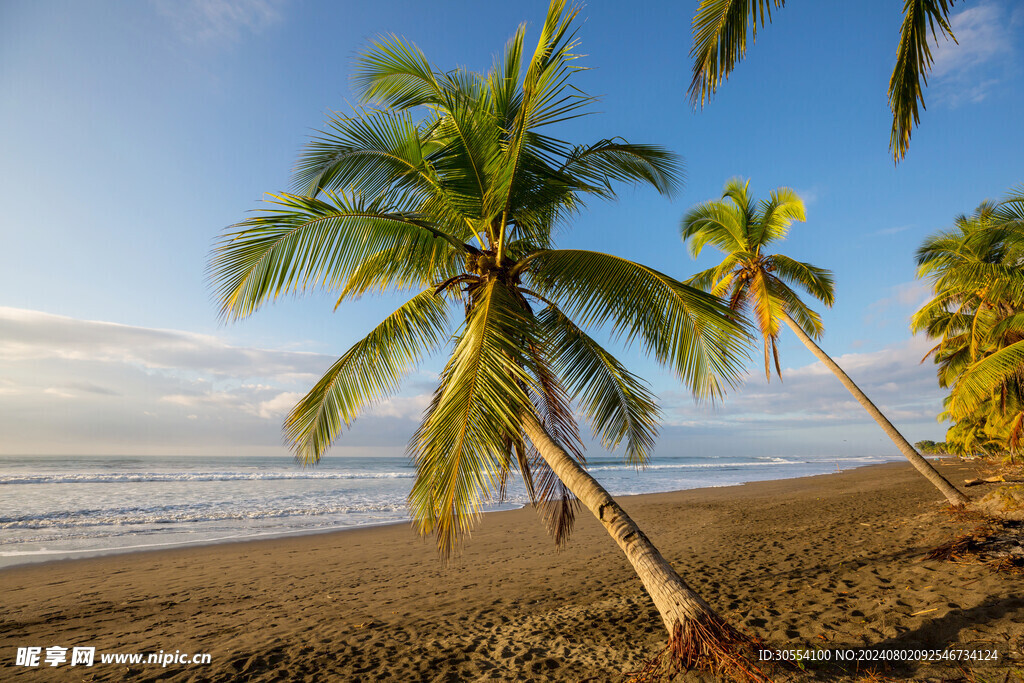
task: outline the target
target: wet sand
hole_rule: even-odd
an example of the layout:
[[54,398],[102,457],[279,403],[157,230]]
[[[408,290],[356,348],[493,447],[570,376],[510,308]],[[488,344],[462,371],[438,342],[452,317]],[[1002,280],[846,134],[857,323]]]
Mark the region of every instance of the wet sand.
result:
[[[594,519],[583,512],[568,548],[556,552],[534,511],[527,509],[486,515],[451,567],[441,566],[431,541],[419,539],[407,525],[57,562],[0,570],[0,681],[121,681],[466,681],[485,680],[620,681],[658,652],[666,640],[661,622],[624,557]],[[947,513],[940,495],[907,464],[897,463],[814,477],[621,498],[622,504],[690,584],[729,620],[774,648],[959,648],[1000,653],[998,662],[911,664],[808,668],[815,679],[834,680],[1024,680],[1024,578],[997,574],[983,566],[924,560],[924,553],[971,525]],[[108,664],[16,667],[17,647],[94,646],[99,653],[210,653],[210,665]],[[943,463],[940,470],[958,484],[975,472],[960,463]],[[809,676],[797,670],[780,678]]]

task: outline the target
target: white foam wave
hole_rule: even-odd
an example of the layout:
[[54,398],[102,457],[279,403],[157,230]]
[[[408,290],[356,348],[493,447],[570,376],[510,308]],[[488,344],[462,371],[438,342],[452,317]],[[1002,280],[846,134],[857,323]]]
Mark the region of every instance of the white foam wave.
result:
[[[304,518],[364,514],[406,514],[408,509],[404,500],[366,502],[365,503],[327,504],[269,507],[257,509],[217,509],[204,505],[163,506],[151,508],[120,508],[112,509],[64,511],[14,517],[0,517],[0,530],[33,529],[63,529],[151,525],[172,525],[214,522],[249,521],[282,518]],[[527,502],[526,497],[512,496],[503,501],[507,505],[521,505]],[[492,501],[484,507],[495,505],[498,501]],[[5,543],[0,538],[0,546]]]
[[414,477],[413,472],[339,472],[278,471],[274,472],[168,472],[108,473],[47,474],[43,475],[25,474],[0,476],[0,485],[111,483],[173,482],[238,481],[307,480],[405,479]]
[[170,506],[153,509],[93,510],[53,513],[15,518],[0,518],[0,529],[31,529],[173,524],[294,517],[302,517],[381,512],[401,512],[406,510],[406,504],[398,502],[379,504],[322,505],[303,507],[282,507],[253,510],[229,510],[196,509],[190,506],[180,510]]
[[[641,468],[641,471],[664,470],[679,470],[702,469],[727,470],[750,467],[807,464],[807,461],[796,461],[779,458],[773,458],[768,461],[746,462],[694,463],[664,464],[649,464]],[[623,464],[603,465],[591,466],[587,468],[590,472],[603,471],[621,471],[627,469],[634,469],[633,465]]]

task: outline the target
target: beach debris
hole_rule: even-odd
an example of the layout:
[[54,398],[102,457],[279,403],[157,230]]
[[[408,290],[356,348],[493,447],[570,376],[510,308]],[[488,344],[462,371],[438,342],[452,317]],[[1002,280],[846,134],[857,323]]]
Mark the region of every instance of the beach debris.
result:
[[975,486],[987,483],[1002,483],[1007,481],[1002,475],[989,477],[966,479],[964,481],[964,486],[967,487]]
[[927,559],[942,560],[966,564],[984,564],[994,571],[1018,574],[1024,574],[1024,522],[1003,520],[991,518],[983,518],[983,522],[969,533],[960,535],[930,551],[926,556]]

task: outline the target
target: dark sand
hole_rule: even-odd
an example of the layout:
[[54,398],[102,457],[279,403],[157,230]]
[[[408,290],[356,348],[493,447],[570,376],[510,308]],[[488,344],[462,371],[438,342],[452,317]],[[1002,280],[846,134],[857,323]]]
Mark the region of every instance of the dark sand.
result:
[[[407,525],[59,562],[0,571],[0,681],[60,680],[283,681],[448,681],[503,680],[619,681],[659,651],[666,639],[662,624],[623,556],[591,516],[582,514],[569,548],[557,553],[532,510],[487,514],[453,567],[441,567],[431,542],[418,539]],[[997,574],[983,566],[924,560],[922,555],[968,524],[948,514],[938,493],[907,465],[895,463],[816,477],[622,498],[623,505],[680,572],[726,619],[775,647],[800,649],[873,646],[890,649],[958,647],[1000,651],[998,664],[973,662],[850,667],[840,680],[1018,680],[1024,668],[1024,578]],[[211,665],[96,665],[27,668],[14,666],[18,646],[95,646],[99,652],[204,652],[212,655]],[[958,484],[974,473],[968,466],[950,463],[939,467]],[[835,669],[817,669],[814,678],[835,680]]]

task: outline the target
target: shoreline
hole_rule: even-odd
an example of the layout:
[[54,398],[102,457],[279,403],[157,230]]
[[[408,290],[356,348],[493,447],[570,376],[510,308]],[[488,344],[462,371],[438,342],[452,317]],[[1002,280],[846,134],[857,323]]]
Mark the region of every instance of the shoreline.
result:
[[[266,541],[285,538],[349,532],[361,529],[369,529],[412,524],[411,517],[397,520],[344,527],[263,532],[247,534],[243,532],[236,535],[210,539],[184,540],[100,549],[80,549],[49,551],[26,551],[22,554],[0,557],[0,561],[12,557],[33,557],[49,556],[44,559],[27,559],[0,566],[0,575],[9,570],[21,567],[35,567],[82,560],[167,551],[241,543]],[[721,484],[682,489],[648,492],[636,494],[613,494],[616,499],[669,494],[708,489],[720,489],[759,483],[826,476],[864,468],[898,464],[906,461],[901,458],[893,461],[862,464],[832,472],[750,481],[733,484]],[[481,522],[493,514],[511,512],[529,508],[529,504],[523,504],[512,509],[496,510],[487,510],[481,513]],[[590,514],[583,510],[582,514]]]
[[[400,524],[273,539],[151,551],[14,567],[3,570],[6,609],[0,619],[0,677],[16,681],[79,680],[84,672],[96,680],[251,681],[623,680],[663,647],[666,634],[655,611],[624,557],[589,513],[581,512],[568,547],[557,552],[533,510],[521,509],[485,516],[449,567],[439,563],[433,543]],[[730,623],[775,647],[978,648],[999,648],[998,663],[970,662],[971,671],[995,671],[999,681],[1009,666],[1024,667],[1024,578],[997,574],[982,566],[923,560],[924,555],[964,525],[948,513],[941,496],[905,462],[860,467],[840,473],[619,498],[620,502],[683,577]],[[58,670],[14,666],[17,647],[94,646],[98,652],[209,652],[209,665],[96,665],[87,672],[65,666]],[[959,677],[961,673],[949,662],[873,668],[888,679]],[[943,463],[940,470],[957,483],[975,473],[970,464]]]

